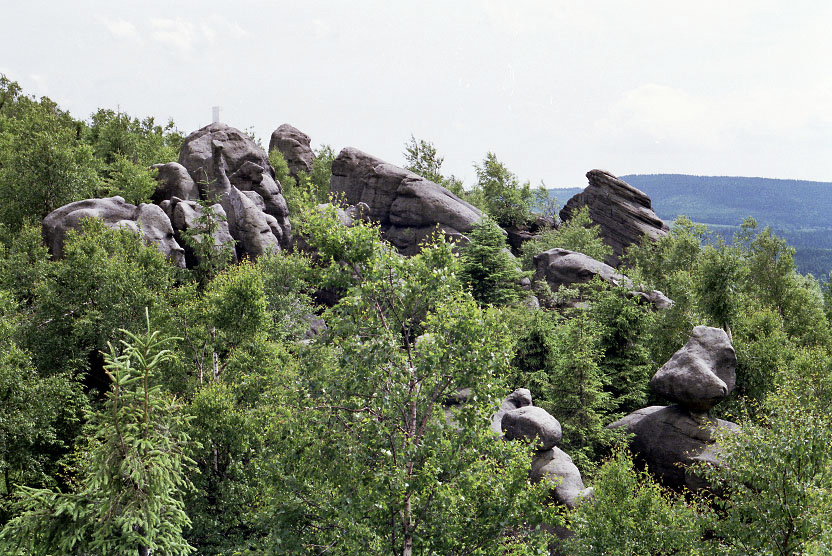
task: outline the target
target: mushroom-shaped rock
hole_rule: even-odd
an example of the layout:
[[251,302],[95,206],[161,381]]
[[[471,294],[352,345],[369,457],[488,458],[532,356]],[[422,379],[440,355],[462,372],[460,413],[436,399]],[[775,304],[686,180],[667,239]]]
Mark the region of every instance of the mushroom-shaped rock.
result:
[[737,425],[731,422],[713,418],[703,413],[692,413],[677,405],[671,406],[651,406],[632,413],[607,427],[613,429],[623,427],[633,435],[629,446],[633,452],[664,485],[674,488],[686,487],[693,490],[703,487],[705,481],[688,470],[692,464],[705,459],[714,462],[716,431],[737,431]]
[[342,150],[333,162],[330,192],[337,195],[344,195],[348,204],[366,203],[369,208],[369,218],[379,223],[384,236],[404,255],[411,255],[418,252],[420,243],[437,230],[454,241],[467,241],[466,235],[481,218],[481,212],[446,189],[416,174],[383,161],[359,150],[349,147]]
[[530,391],[524,388],[519,388],[508,395],[503,401],[499,410],[493,415],[492,420],[491,428],[494,433],[503,436],[502,419],[505,413],[515,409],[532,405],[532,399]]
[[122,197],[115,196],[109,198],[84,200],[71,203],[57,209],[46,216],[43,222],[43,235],[48,247],[55,258],[61,258],[63,254],[63,246],[68,230],[80,230],[83,218],[98,218],[109,228],[126,228],[136,231],[140,229],[145,243],[154,244],[174,265],[185,268],[184,251],[176,241],[170,220],[160,207],[150,204],[133,205],[125,202]]
[[157,204],[165,200],[169,200],[175,197],[184,200],[199,200],[199,190],[185,167],[176,162],[170,162],[165,164],[156,164],[151,167],[157,170],[156,178],[157,182],[157,188],[152,197],[152,201]]
[[[263,211],[271,217],[272,232],[281,248],[288,248],[291,241],[291,229],[288,218],[288,209],[280,185],[274,180],[274,171],[268,160],[268,155],[242,131],[222,123],[216,122],[197,130],[186,137],[180,152],[179,163],[185,167],[204,197],[219,200],[228,214],[229,226],[234,234],[229,208],[222,198],[233,186],[242,192],[254,192],[263,199]],[[242,241],[239,237],[234,236],[238,241]]]
[[542,407],[526,406],[504,412],[500,426],[505,432],[505,439],[510,440],[521,439],[535,443],[535,448],[539,451],[551,449],[559,443],[562,437],[561,424]]
[[650,387],[656,393],[692,411],[707,411],[731,392],[735,386],[737,361],[735,352],[726,333],[722,329],[703,326],[697,326],[693,330],[689,341],[670,358],[656,373],[650,381]]
[[554,500],[570,509],[574,508],[580,501],[591,499],[594,489],[585,487],[580,472],[573,462],[570,456],[558,448],[554,447],[548,450],[538,453],[533,457],[530,478],[533,483],[544,481],[555,484],[550,494]]
[[312,167],[315,156],[310,146],[311,142],[310,137],[296,128],[286,122],[272,132],[268,150],[270,152],[276,149],[284,156],[291,174],[296,177],[301,171],[308,174],[312,172]]
[[572,197],[560,212],[561,219],[567,221],[580,207],[587,206],[591,220],[599,226],[602,239],[613,248],[613,254],[605,261],[614,266],[618,265],[626,247],[638,242],[645,236],[654,239],[667,235],[669,228],[653,211],[650,198],[644,193],[605,171],[594,169],[586,174],[590,184],[582,192]]

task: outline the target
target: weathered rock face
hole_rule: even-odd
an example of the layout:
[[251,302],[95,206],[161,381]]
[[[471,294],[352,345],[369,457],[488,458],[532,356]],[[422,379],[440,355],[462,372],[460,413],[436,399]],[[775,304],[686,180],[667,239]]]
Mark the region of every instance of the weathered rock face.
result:
[[[533,261],[536,269],[534,277],[535,281],[544,280],[554,292],[561,286],[569,286],[575,284],[587,283],[597,276],[602,280],[613,285],[634,288],[632,281],[626,276],[618,272],[611,266],[581,253],[559,248],[554,248],[534,256]],[[673,301],[657,290],[644,291],[640,289],[634,289],[627,295],[637,298],[640,302],[649,303],[656,309],[665,309],[673,306]]]
[[152,197],[152,201],[157,204],[165,200],[169,200],[174,197],[184,200],[199,200],[199,190],[185,167],[178,163],[174,162],[163,164],[156,164],[151,167],[158,170],[156,178],[158,184],[157,188]]
[[717,431],[738,431],[737,424],[713,418],[704,413],[693,413],[677,405],[671,406],[652,406],[637,411],[610,425],[609,428],[626,427],[627,431],[633,434],[630,447],[633,452],[663,484],[677,489],[683,487],[695,490],[705,486],[704,481],[689,470],[692,463],[705,459],[718,464],[718,459],[713,456]]
[[383,234],[402,254],[411,255],[418,252],[420,243],[437,229],[455,241],[467,241],[465,235],[481,217],[481,213],[477,208],[462,200],[444,188],[413,173],[383,161],[356,149],[348,147],[342,150],[333,162],[330,192],[338,195],[343,194],[349,204],[366,203],[370,210],[370,219],[379,223]]
[[[196,266],[201,262],[182,238],[182,231],[200,227],[199,221],[203,216],[203,210],[200,204],[195,201],[185,200],[174,197],[169,200],[162,201],[159,205],[168,216],[174,229],[177,241],[185,250],[186,262],[189,268]],[[216,229],[212,237],[213,244],[217,247],[228,246],[232,254],[232,262],[237,262],[236,251],[234,247],[236,242],[230,234],[227,221],[227,216],[221,205],[217,203],[210,207],[213,212]],[[203,239],[201,233],[195,239],[201,243]]]
[[122,197],[115,196],[111,198],[82,200],[65,205],[47,215],[43,222],[43,235],[47,245],[54,257],[59,258],[63,257],[63,246],[68,230],[80,230],[82,218],[99,218],[110,228],[127,228],[137,232],[140,227],[144,241],[155,246],[175,265],[185,268],[184,251],[174,238],[174,232],[169,218],[160,207],[150,204],[133,205],[125,202]]
[[561,441],[561,427],[559,422],[542,408],[533,406],[530,390],[524,389],[517,389],[506,397],[500,408],[492,418],[492,430],[507,440],[521,439],[527,441],[534,441],[536,452],[533,457],[530,478],[533,482],[545,481],[553,484],[550,494],[553,500],[570,508],[574,507],[580,500],[589,499],[592,495],[592,489],[585,488],[579,471],[568,455],[555,446]]
[[598,169],[589,171],[586,175],[590,183],[583,192],[572,197],[560,212],[561,219],[567,221],[575,211],[584,206],[588,207],[591,220],[600,226],[602,239],[613,248],[613,253],[605,262],[613,266],[618,265],[626,247],[639,242],[644,235],[654,240],[669,233],[669,227],[653,212],[651,201],[647,195],[607,172]]
[[725,331],[721,329],[697,325],[693,330],[690,340],[667,361],[650,380],[650,387],[654,392],[692,411],[708,411],[735,388],[737,361],[735,351],[731,344]]
[[[228,215],[231,234],[239,242],[244,253],[256,256],[264,251],[263,246],[278,245],[282,248],[288,248],[291,241],[291,229],[288,218],[288,209],[279,184],[274,180],[274,172],[268,161],[268,155],[243,132],[221,123],[213,123],[194,132],[187,137],[180,152],[179,163],[186,168],[190,176],[197,184],[203,197],[219,200]],[[269,229],[275,241],[265,237],[255,241],[254,235],[265,232],[265,227]],[[265,215],[261,217],[254,214],[255,209]]]
[[288,165],[291,174],[295,177],[302,171],[310,174],[315,156],[310,146],[311,142],[309,136],[287,123],[282,125],[272,132],[270,142],[268,148],[269,152],[276,149],[283,155]]

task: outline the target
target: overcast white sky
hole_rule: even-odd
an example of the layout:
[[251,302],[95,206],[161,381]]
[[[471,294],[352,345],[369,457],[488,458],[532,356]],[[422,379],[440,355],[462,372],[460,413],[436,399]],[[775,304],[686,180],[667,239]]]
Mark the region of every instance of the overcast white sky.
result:
[[549,187],[584,186],[586,170],[602,167],[616,174],[664,172],[832,180],[832,3],[828,0],[557,0],[425,1],[371,0],[239,2],[213,1],[56,2],[32,0],[5,5],[0,23],[0,72],[20,82],[26,92],[49,96],[80,119],[100,108],[120,108],[135,116],[152,115],[163,122],[172,117],[181,131],[190,132],[210,122],[212,105],[221,105],[223,121],[241,129],[252,127],[266,145],[272,129],[287,121],[312,136],[313,145],[353,146],[399,165],[409,134],[434,142],[445,159],[444,170],[473,182],[472,164],[491,151],[522,179],[544,180]]

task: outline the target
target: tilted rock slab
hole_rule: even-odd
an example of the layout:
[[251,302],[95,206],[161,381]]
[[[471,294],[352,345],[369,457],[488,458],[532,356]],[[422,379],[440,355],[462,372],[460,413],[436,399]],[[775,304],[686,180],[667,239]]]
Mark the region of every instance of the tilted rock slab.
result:
[[715,443],[717,431],[737,431],[738,427],[735,423],[713,418],[704,413],[693,413],[678,405],[670,406],[652,406],[638,410],[609,425],[610,430],[623,427],[633,435],[630,444],[631,450],[638,459],[646,464],[650,473],[667,486],[678,489],[684,487],[694,490],[704,488],[708,484],[688,468],[698,461],[707,461],[713,464],[719,464],[717,454],[718,448]]
[[[534,281],[544,280],[554,292],[560,287],[590,282],[595,276],[612,285],[634,288],[632,281],[626,276],[620,273],[614,268],[585,254],[560,248],[553,248],[534,256],[533,261],[535,268]],[[642,302],[650,303],[657,309],[665,309],[673,306],[673,301],[657,290],[643,291],[639,289],[635,289],[628,294]]]
[[97,218],[110,228],[126,228],[137,232],[140,228],[144,242],[155,245],[175,266],[185,268],[185,256],[184,251],[174,238],[174,232],[169,218],[160,207],[152,204],[141,204],[137,206],[126,202],[122,197],[116,196],[108,198],[83,200],[71,203],[57,209],[45,217],[42,226],[44,240],[53,256],[60,259],[63,255],[63,249],[66,233],[71,230],[80,230],[84,218]]
[[632,244],[640,242],[644,235],[654,240],[669,234],[669,228],[653,211],[650,198],[644,193],[605,171],[594,169],[586,174],[590,184],[582,192],[572,197],[560,212],[561,219],[566,222],[580,207],[587,206],[591,220],[599,225],[602,237],[605,243],[612,247],[614,253],[604,261],[613,266],[618,266],[626,248]]
[[309,136],[286,122],[272,132],[269,144],[268,151],[277,150],[284,156],[292,176],[297,177],[300,172],[311,173],[315,155],[311,148],[311,141]]
[[[250,205],[269,216],[269,224],[280,248],[289,248],[291,241],[291,228],[288,217],[288,210],[280,185],[274,178],[274,171],[268,160],[268,155],[243,132],[218,121],[202,128],[187,136],[180,152],[179,163],[184,166],[199,188],[202,198],[218,199],[228,214],[230,230],[235,239],[242,242],[242,238],[235,235],[235,230],[244,229],[248,233],[252,229],[236,227],[231,221],[232,215],[228,205],[233,202],[239,208],[241,220],[245,219],[252,223],[261,219],[242,215],[250,210]],[[239,200],[240,194],[232,201],[225,201],[221,198],[231,191],[230,185],[249,198],[250,203]],[[222,176],[219,170],[219,161],[215,160],[218,146],[222,151]]]
[[357,149],[347,147],[341,151],[333,162],[330,192],[336,195],[343,195],[348,204],[366,203],[370,210],[370,219],[379,223],[384,237],[404,255],[413,255],[419,251],[419,244],[437,229],[454,241],[467,242],[465,234],[471,231],[475,223],[482,218],[480,210],[459,198],[446,189],[416,174],[383,161]]
[[736,372],[737,358],[726,332],[722,329],[703,326],[697,326],[693,330],[689,341],[670,358],[656,373],[650,381],[650,387],[656,393],[692,411],[699,412],[707,411],[733,391],[736,381]]

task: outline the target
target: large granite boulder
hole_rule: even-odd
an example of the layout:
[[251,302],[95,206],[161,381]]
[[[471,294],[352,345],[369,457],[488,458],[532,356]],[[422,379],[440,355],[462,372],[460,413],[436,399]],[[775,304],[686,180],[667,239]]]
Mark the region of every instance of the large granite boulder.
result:
[[638,410],[609,425],[611,429],[624,427],[631,435],[630,447],[636,457],[647,465],[649,471],[667,486],[678,489],[684,487],[695,491],[706,486],[704,480],[688,469],[697,461],[707,461],[713,464],[719,464],[715,442],[717,438],[717,432],[732,431],[738,430],[737,425],[731,422],[713,418],[705,413],[693,413],[678,405],[670,406],[653,406]]
[[[291,240],[291,229],[288,218],[288,209],[279,183],[275,181],[273,169],[268,160],[268,155],[243,132],[218,121],[190,134],[185,140],[180,152],[179,163],[186,168],[189,174],[198,186],[202,197],[219,200],[228,214],[230,229],[236,240],[242,242],[241,238],[236,236],[228,208],[221,198],[229,194],[229,184],[245,195],[257,209],[266,214],[269,226],[280,248],[289,248]],[[218,152],[222,153],[223,176],[219,172],[219,161],[215,159]],[[248,211],[248,203],[235,201],[243,210]]]
[[349,147],[342,150],[333,162],[330,192],[336,195],[343,195],[348,204],[366,203],[370,210],[370,219],[379,223],[383,234],[402,254],[411,255],[419,252],[419,244],[437,230],[454,241],[467,242],[466,234],[482,216],[479,210],[442,187],[416,174],[383,161],[359,150]]
[[311,144],[310,137],[296,128],[287,123],[280,126],[272,132],[268,149],[270,152],[276,149],[284,156],[292,176],[297,177],[300,172],[311,173],[315,156],[311,148]]
[[504,432],[502,425],[503,416],[508,412],[523,407],[532,406],[532,401],[531,392],[527,389],[523,388],[519,388],[508,395],[503,401],[500,408],[495,413],[492,417],[491,426],[491,430],[498,435],[502,436]]
[[174,197],[184,200],[199,200],[199,191],[196,184],[185,167],[176,162],[171,162],[164,164],[156,164],[150,167],[157,170],[156,180],[158,184],[157,188],[152,197],[152,201],[157,204],[165,200],[169,200]]
[[548,450],[540,452],[533,457],[530,478],[533,483],[545,481],[556,485],[550,492],[553,500],[572,510],[578,503],[592,498],[593,488],[586,488],[579,470],[574,464],[570,456],[555,446]]
[[532,406],[525,406],[505,412],[501,421],[501,427],[504,432],[506,440],[522,439],[534,443],[537,450],[549,450],[557,445],[562,437],[562,431],[560,423],[543,408]]
[[628,246],[641,241],[644,235],[654,240],[669,233],[669,228],[653,211],[650,198],[644,193],[607,172],[595,169],[586,174],[590,184],[582,192],[572,197],[560,212],[561,219],[567,221],[575,211],[584,206],[588,207],[591,220],[599,225],[603,241],[612,247],[614,253],[604,261],[613,266],[618,266],[621,257]]
[[726,332],[722,329],[703,326],[697,326],[693,330],[689,341],[670,358],[656,373],[650,381],[650,387],[656,393],[689,410],[701,412],[710,410],[714,405],[728,395],[735,388],[737,358]]
[[185,268],[185,253],[174,237],[174,232],[169,218],[160,207],[152,204],[142,204],[138,206],[127,203],[122,197],[116,196],[109,198],[84,200],[71,203],[59,208],[47,215],[43,221],[43,237],[50,251],[55,258],[62,258],[66,233],[70,230],[80,230],[84,218],[98,218],[109,228],[126,228],[138,232],[140,228],[145,243],[154,244],[174,265]]

